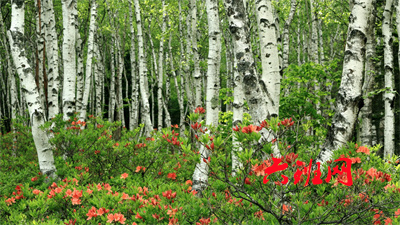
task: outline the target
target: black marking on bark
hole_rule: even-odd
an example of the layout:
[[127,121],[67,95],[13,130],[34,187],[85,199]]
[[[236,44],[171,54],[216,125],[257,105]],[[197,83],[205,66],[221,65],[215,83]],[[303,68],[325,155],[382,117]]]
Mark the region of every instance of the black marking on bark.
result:
[[13,2],[17,7],[18,10],[20,8],[23,7],[25,0],[13,0]]

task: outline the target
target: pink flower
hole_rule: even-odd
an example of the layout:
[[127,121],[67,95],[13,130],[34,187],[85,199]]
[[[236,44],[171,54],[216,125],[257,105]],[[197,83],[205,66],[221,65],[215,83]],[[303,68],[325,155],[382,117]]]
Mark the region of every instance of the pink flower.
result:
[[121,176],[121,179],[125,179],[129,176],[128,175],[127,173],[123,173]]

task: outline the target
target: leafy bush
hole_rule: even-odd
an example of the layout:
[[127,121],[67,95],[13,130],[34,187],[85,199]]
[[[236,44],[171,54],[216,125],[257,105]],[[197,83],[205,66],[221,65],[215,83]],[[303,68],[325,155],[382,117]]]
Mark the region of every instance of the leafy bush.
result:
[[[396,182],[399,176],[396,158],[384,160],[376,155],[379,146],[369,148],[351,143],[335,152],[334,159],[347,158],[352,161],[351,168],[353,183],[350,187],[343,184],[349,181],[342,161],[330,162],[320,168],[322,183],[316,185],[317,165],[312,160],[319,152],[311,153],[295,139],[303,135],[297,132],[298,123],[289,119],[280,121],[276,118],[256,126],[246,122],[232,131],[230,114],[225,114],[219,127],[207,127],[202,120],[202,112],[190,114],[192,135],[181,135],[177,125],[152,133],[150,137],[141,137],[141,127],[133,131],[125,130],[119,122],[111,123],[91,116],[85,123],[72,118],[66,122],[57,117],[45,125],[54,147],[58,179],[50,181],[41,175],[38,166],[32,138],[27,127],[19,126],[14,133],[5,134],[0,137],[1,158],[0,191],[0,220],[7,223],[52,224],[65,224],[106,223],[129,224],[135,223],[204,224],[248,223],[255,224],[333,223],[398,223],[400,185]],[[203,198],[196,197],[196,191],[192,189],[192,174],[200,158],[199,149],[202,145],[213,153],[209,158],[203,159],[209,167],[208,187],[202,192]],[[239,157],[243,167],[232,177],[232,153]],[[273,173],[269,172],[273,163],[287,164],[287,169]],[[232,134],[243,151],[232,152]],[[262,129],[267,129],[273,137],[260,141]],[[275,148],[279,149],[281,157],[271,155]],[[329,179],[328,165],[332,171]],[[17,142],[12,145],[13,138],[17,138]],[[294,176],[299,179],[296,185]]]

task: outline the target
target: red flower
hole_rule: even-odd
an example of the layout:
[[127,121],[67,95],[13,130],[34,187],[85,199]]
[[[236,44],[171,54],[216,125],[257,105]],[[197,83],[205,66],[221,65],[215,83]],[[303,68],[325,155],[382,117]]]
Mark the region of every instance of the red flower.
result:
[[255,126],[251,124],[249,126],[245,127],[242,128],[242,133],[248,133],[257,132],[258,134],[257,126]]
[[196,113],[203,114],[205,113],[205,109],[202,107],[197,107],[194,112]]
[[360,152],[364,153],[368,155],[370,155],[370,152],[368,148],[364,146],[360,146],[357,150],[356,152]]
[[135,217],[137,219],[143,219],[143,217],[139,215],[138,211]]
[[211,219],[210,218],[206,219],[204,218],[202,218],[199,220],[200,222],[201,223],[197,222],[196,225],[208,225],[211,221]]
[[37,180],[38,178],[36,176],[32,178],[31,179],[32,183],[33,182]]
[[122,179],[126,179],[128,176],[128,174],[127,173],[123,173],[120,178]]
[[175,180],[177,176],[176,177],[176,173],[168,173],[168,176],[167,177],[171,179]]
[[167,197],[165,198],[170,199],[172,198],[172,199],[176,197],[176,192],[172,193],[172,192],[171,188],[170,190],[163,192],[162,193],[163,197]]
[[86,215],[88,216],[87,220],[89,220],[93,217],[97,217],[96,210],[96,208],[92,206],[91,210],[90,208],[89,211]]

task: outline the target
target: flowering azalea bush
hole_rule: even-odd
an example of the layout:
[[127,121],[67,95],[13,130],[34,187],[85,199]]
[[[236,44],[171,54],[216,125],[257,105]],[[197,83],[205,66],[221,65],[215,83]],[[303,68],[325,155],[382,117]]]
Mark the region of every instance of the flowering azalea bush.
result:
[[[41,174],[37,165],[36,154],[28,128],[20,126],[17,132],[1,135],[0,198],[0,220],[6,223],[77,224],[218,224],[234,223],[267,224],[280,223],[287,224],[298,223],[313,224],[317,222],[336,223],[395,224],[399,222],[400,185],[396,182],[399,178],[396,158],[383,160],[376,154],[380,146],[366,147],[350,143],[335,153],[332,161],[320,166],[319,181],[316,163],[312,161],[318,153],[309,153],[309,149],[295,141],[296,129],[299,124],[291,118],[283,119],[274,118],[256,125],[246,119],[243,124],[233,127],[229,114],[222,115],[223,121],[219,127],[209,127],[203,122],[204,109],[199,108],[189,116],[191,132],[180,133],[177,125],[155,131],[148,137],[141,137],[141,127],[133,131],[122,128],[118,122],[112,123],[90,116],[87,121],[81,122],[74,118],[64,122],[61,117],[55,118],[45,126],[52,138],[59,180],[50,180]],[[196,190],[192,190],[192,174],[200,159],[210,167],[208,184],[200,199]],[[343,171],[347,165],[343,165],[344,161],[334,161],[343,157],[351,161],[352,185],[348,186],[349,178]],[[241,165],[232,177],[232,153],[240,160]],[[212,153],[207,157],[200,156],[199,151],[202,145]],[[236,139],[241,151],[233,151],[232,134]],[[15,143],[14,148],[11,141],[16,138],[25,144]],[[271,167],[276,164],[280,170],[272,172]],[[277,148],[281,155],[273,155]]]

